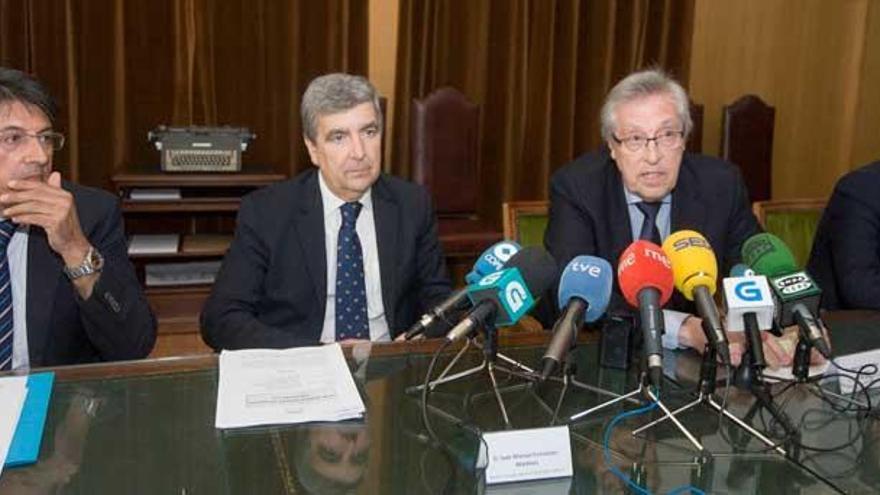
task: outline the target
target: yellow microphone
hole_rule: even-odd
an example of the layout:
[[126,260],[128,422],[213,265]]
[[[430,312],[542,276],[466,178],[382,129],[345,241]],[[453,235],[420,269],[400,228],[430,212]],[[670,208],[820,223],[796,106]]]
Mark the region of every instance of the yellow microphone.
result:
[[688,300],[695,301],[698,312],[702,320],[702,327],[708,341],[712,347],[718,354],[724,364],[730,364],[730,355],[728,342],[717,307],[712,299],[717,287],[718,265],[715,255],[707,239],[698,232],[691,230],[680,230],[667,237],[662,246],[663,250],[672,263],[673,277],[675,286]]

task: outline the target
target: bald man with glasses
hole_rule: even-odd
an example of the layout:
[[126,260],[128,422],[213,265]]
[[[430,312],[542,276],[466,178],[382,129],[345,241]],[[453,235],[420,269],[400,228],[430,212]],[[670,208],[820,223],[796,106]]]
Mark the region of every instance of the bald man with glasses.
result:
[[151,351],[156,338],[156,324],[127,256],[127,247],[117,198],[107,192],[62,181],[59,172],[53,170],[53,155],[64,146],[64,136],[53,129],[56,110],[51,97],[38,81],[19,71],[0,67],[0,231],[0,371],[89,362],[142,358]]

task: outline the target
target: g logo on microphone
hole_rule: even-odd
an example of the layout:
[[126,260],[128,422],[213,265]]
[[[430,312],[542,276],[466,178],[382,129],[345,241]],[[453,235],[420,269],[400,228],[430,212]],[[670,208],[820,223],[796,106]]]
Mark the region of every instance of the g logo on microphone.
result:
[[513,281],[505,287],[504,292],[505,301],[512,313],[518,313],[523,307],[528,298],[528,294],[524,286],[519,281]]
[[735,295],[741,300],[749,302],[757,302],[762,300],[761,291],[754,280],[747,280],[737,284],[734,288]]

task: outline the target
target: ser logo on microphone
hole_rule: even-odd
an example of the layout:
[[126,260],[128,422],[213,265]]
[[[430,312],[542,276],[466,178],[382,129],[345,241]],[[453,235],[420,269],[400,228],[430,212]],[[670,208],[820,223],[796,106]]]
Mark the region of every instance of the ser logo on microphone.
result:
[[735,295],[741,300],[749,302],[758,302],[762,300],[762,293],[756,282],[753,280],[747,280],[737,284],[734,288]]
[[686,238],[680,239],[673,243],[673,249],[677,252],[690,247],[698,247],[707,249],[711,249],[711,248],[707,240],[697,237],[690,237]]

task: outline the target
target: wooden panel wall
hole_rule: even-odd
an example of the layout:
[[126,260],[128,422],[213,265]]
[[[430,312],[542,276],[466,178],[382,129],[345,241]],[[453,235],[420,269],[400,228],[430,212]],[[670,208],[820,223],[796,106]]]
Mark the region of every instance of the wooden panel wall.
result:
[[876,0],[739,0],[732,2],[717,0],[697,0],[695,16],[689,88],[693,99],[705,105],[703,152],[718,154],[722,106],[745,93],[756,93],[776,108],[773,186],[773,198],[814,197],[828,195],[839,175],[872,159],[880,159],[880,9]]

